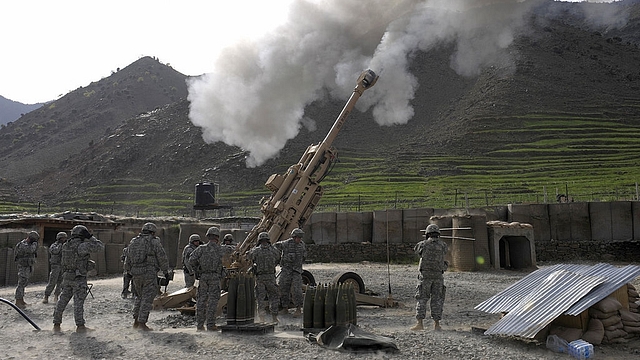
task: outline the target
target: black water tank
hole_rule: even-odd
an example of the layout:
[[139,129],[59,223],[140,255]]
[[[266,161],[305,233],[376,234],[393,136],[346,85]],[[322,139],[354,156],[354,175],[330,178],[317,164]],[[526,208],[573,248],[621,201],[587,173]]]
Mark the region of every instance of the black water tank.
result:
[[195,206],[210,206],[216,204],[216,192],[215,194],[216,188],[215,184],[206,182],[204,183],[199,183],[195,185]]

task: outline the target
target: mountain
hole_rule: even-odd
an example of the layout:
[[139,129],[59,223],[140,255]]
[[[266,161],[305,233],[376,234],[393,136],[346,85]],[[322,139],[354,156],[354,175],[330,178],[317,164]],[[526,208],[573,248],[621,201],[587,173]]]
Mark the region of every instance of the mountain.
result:
[[[639,111],[640,105],[639,39],[640,9],[637,0],[616,4],[593,4],[599,6],[629,6],[631,16],[626,27],[613,30],[592,25],[571,14],[573,4],[549,3],[531,16],[531,31],[516,38],[508,50],[514,54],[514,68],[489,67],[473,78],[458,75],[448,66],[455,47],[445,45],[427,53],[415,52],[410,67],[420,86],[412,102],[416,115],[407,124],[388,127],[373,125],[371,113],[352,112],[334,143],[342,159],[327,179],[325,199],[337,204],[354,195],[415,198],[432,206],[453,205],[452,197],[461,189],[482,193],[481,204],[503,195],[532,194],[545,186],[563,186],[570,181],[593,195],[597,186],[616,190],[640,179]],[[104,211],[154,211],[182,214],[191,203],[195,183],[212,180],[219,183],[227,201],[239,207],[254,204],[265,194],[264,181],[273,173],[282,173],[298,160],[307,146],[323,139],[347,99],[318,101],[305,108],[305,116],[316,121],[316,131],[303,130],[284,147],[279,156],[252,170],[246,167],[244,150],[220,143],[205,144],[201,129],[189,122],[186,76],[146,56],[107,78],[78,89],[0,129],[0,200],[27,203],[42,202],[52,208],[82,207]],[[549,6],[567,16],[539,20]]]
[[42,103],[32,104],[25,104],[15,101],[6,98],[0,95],[0,125],[5,125],[10,122],[15,121],[23,115],[42,106]]
[[[93,143],[110,134],[124,122],[133,116],[151,111],[164,105],[186,98],[187,92],[186,82],[187,76],[178,72],[150,57],[143,57],[108,77],[71,92],[61,98],[23,116],[17,121],[9,124],[0,131],[0,148],[4,149],[0,157],[0,177],[10,182],[21,182],[36,175],[58,171],[60,163],[71,156],[82,153]],[[46,186],[43,191],[49,190]]]

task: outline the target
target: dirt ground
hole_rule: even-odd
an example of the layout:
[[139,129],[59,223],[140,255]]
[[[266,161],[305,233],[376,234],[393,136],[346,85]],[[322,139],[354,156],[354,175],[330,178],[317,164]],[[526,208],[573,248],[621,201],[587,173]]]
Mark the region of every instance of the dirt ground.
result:
[[[0,359],[96,359],[201,358],[219,356],[226,358],[263,359],[384,359],[569,359],[570,355],[553,353],[544,344],[507,337],[487,336],[471,328],[487,328],[499,319],[499,315],[489,314],[474,310],[475,306],[525,276],[527,272],[500,270],[477,272],[445,272],[447,294],[442,324],[443,331],[434,332],[430,321],[424,322],[428,330],[417,332],[409,330],[415,320],[413,295],[417,274],[417,265],[392,265],[373,263],[333,264],[305,264],[318,283],[329,283],[336,274],[352,270],[362,277],[368,289],[382,296],[388,296],[390,285],[392,298],[400,303],[396,308],[380,308],[373,306],[358,306],[358,326],[366,332],[391,338],[399,349],[398,353],[383,352],[359,354],[328,349],[308,340],[302,331],[302,319],[282,314],[274,332],[261,335],[249,335],[224,332],[196,332],[193,316],[183,315],[176,311],[152,311],[149,322],[153,332],[140,332],[131,328],[132,299],[120,299],[122,277],[98,278],[91,279],[93,297],[89,296],[85,303],[85,315],[87,326],[96,330],[85,334],[76,334],[71,303],[64,313],[61,335],[51,332],[54,303],[41,304],[45,283],[30,284],[26,289],[25,300],[30,305],[25,312],[42,330],[38,332],[9,305],[0,302]],[[640,354],[640,338],[635,338],[623,344],[595,346],[595,356],[599,359],[637,358]],[[176,272],[175,281],[168,286],[169,293],[178,290],[184,285],[181,272]],[[1,287],[0,297],[13,301],[15,287]],[[632,283],[640,289],[640,277]],[[224,318],[218,318],[218,326],[226,323]]]

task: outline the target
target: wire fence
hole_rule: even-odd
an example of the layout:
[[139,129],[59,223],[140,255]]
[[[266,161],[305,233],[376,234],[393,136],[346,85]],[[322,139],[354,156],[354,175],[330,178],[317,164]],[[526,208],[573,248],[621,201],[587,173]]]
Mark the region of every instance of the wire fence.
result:
[[[543,187],[538,191],[505,192],[494,190],[464,190],[454,189],[433,195],[403,197],[400,192],[391,193],[385,199],[378,195],[351,195],[341,198],[334,196],[323,198],[317,206],[314,212],[357,212],[387,209],[436,208],[444,209],[453,208],[480,208],[513,204],[542,204],[575,202],[639,201],[638,184],[610,189],[588,190],[578,189],[574,191],[567,184],[563,187]],[[237,216],[258,217],[262,216],[259,204],[259,199],[255,197],[236,201],[227,201],[223,198],[218,199],[222,205],[202,210],[196,210],[190,202],[186,201],[179,205],[165,206],[161,204],[142,205],[120,204],[115,202],[107,205],[85,202],[68,207],[38,203],[26,202],[9,204],[5,203],[0,212],[5,214],[20,213],[54,214],[66,211],[135,217],[168,216],[197,217],[216,217]]]

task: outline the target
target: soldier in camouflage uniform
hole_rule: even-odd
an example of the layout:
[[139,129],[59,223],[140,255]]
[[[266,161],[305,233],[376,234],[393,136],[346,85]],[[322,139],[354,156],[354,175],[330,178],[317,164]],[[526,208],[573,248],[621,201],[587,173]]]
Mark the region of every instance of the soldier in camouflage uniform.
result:
[[131,274],[133,283],[134,291],[137,296],[134,301],[133,316],[134,319],[133,328],[145,331],[153,330],[146,325],[151,310],[153,306],[153,301],[158,292],[158,284],[157,275],[158,271],[162,271],[166,279],[170,279],[168,258],[159,238],[155,236],[157,229],[155,223],[144,223],[140,234],[132,239],[129,244],[124,266],[127,273]]
[[280,261],[280,252],[270,242],[270,235],[266,232],[261,232],[258,236],[259,245],[251,250],[248,255],[249,260],[254,263],[254,272],[256,276],[255,291],[259,310],[266,309],[266,303],[265,298],[268,299],[269,309],[272,315],[272,321],[278,322],[277,314],[280,302],[278,288],[276,282],[275,269]]
[[15,293],[15,305],[24,310],[28,304],[24,300],[24,291],[29,282],[30,277],[33,271],[33,266],[35,263],[35,259],[37,256],[37,250],[39,235],[36,231],[31,231],[26,238],[22,240],[16,245],[14,250],[15,260],[17,267],[18,282]]
[[59,232],[56,236],[56,240],[49,248],[49,256],[50,272],[47,287],[46,285],[43,302],[41,303],[48,304],[48,299],[53,291],[55,295],[54,302],[57,302],[61,292],[62,276],[62,268],[61,264],[62,252],[62,247],[68,237],[67,232]]
[[124,247],[122,253],[121,258],[123,269],[123,289],[121,294],[121,298],[126,299],[130,293],[132,295],[132,299],[138,296],[135,291],[135,287],[131,285],[132,280],[132,276],[124,268],[124,266],[128,252],[128,247]]
[[54,332],[61,332],[60,326],[64,310],[73,296],[74,303],[74,318],[76,326],[76,332],[80,333],[92,330],[85,326],[84,311],[84,301],[88,293],[87,278],[87,272],[95,268],[95,264],[90,258],[90,253],[94,253],[104,249],[104,244],[92,235],[86,227],[82,225],[77,225],[71,231],[71,235],[69,240],[65,242],[62,248],[62,265],[63,275],[62,290],[53,315]]
[[302,277],[302,265],[306,257],[306,247],[302,239],[304,232],[298,228],[294,228],[291,234],[291,238],[276,243],[275,247],[281,251],[281,271],[278,277],[278,284],[280,292],[280,303],[284,313],[288,313],[288,309],[290,302],[290,294],[293,293],[293,302],[296,309],[294,315],[296,317],[300,316],[303,302]]
[[184,248],[182,253],[183,269],[184,274],[185,286],[187,288],[194,286],[195,280],[195,275],[194,271],[189,264],[189,259],[194,250],[201,244],[201,237],[197,234],[192,234],[189,238],[189,243]]
[[448,268],[448,263],[444,260],[448,250],[447,244],[440,239],[440,231],[437,225],[431,224],[425,230],[427,239],[420,242],[414,248],[415,253],[420,256],[419,268],[420,274],[418,277],[419,281],[416,288],[415,297],[417,299],[416,312],[417,323],[410,330],[424,330],[423,321],[426,315],[427,302],[431,299],[430,304],[431,316],[435,323],[433,328],[437,331],[441,330],[440,321],[442,317],[445,290],[443,273]]
[[196,248],[191,255],[189,262],[190,266],[194,269],[196,279],[199,279],[196,307],[196,315],[197,331],[203,331],[205,322],[207,326],[207,331],[214,331],[219,330],[215,323],[217,308],[221,292],[221,279],[223,272],[222,258],[230,251],[230,248],[223,247],[218,244],[220,235],[220,230],[216,227],[210,227],[207,231],[206,235],[208,242]]

